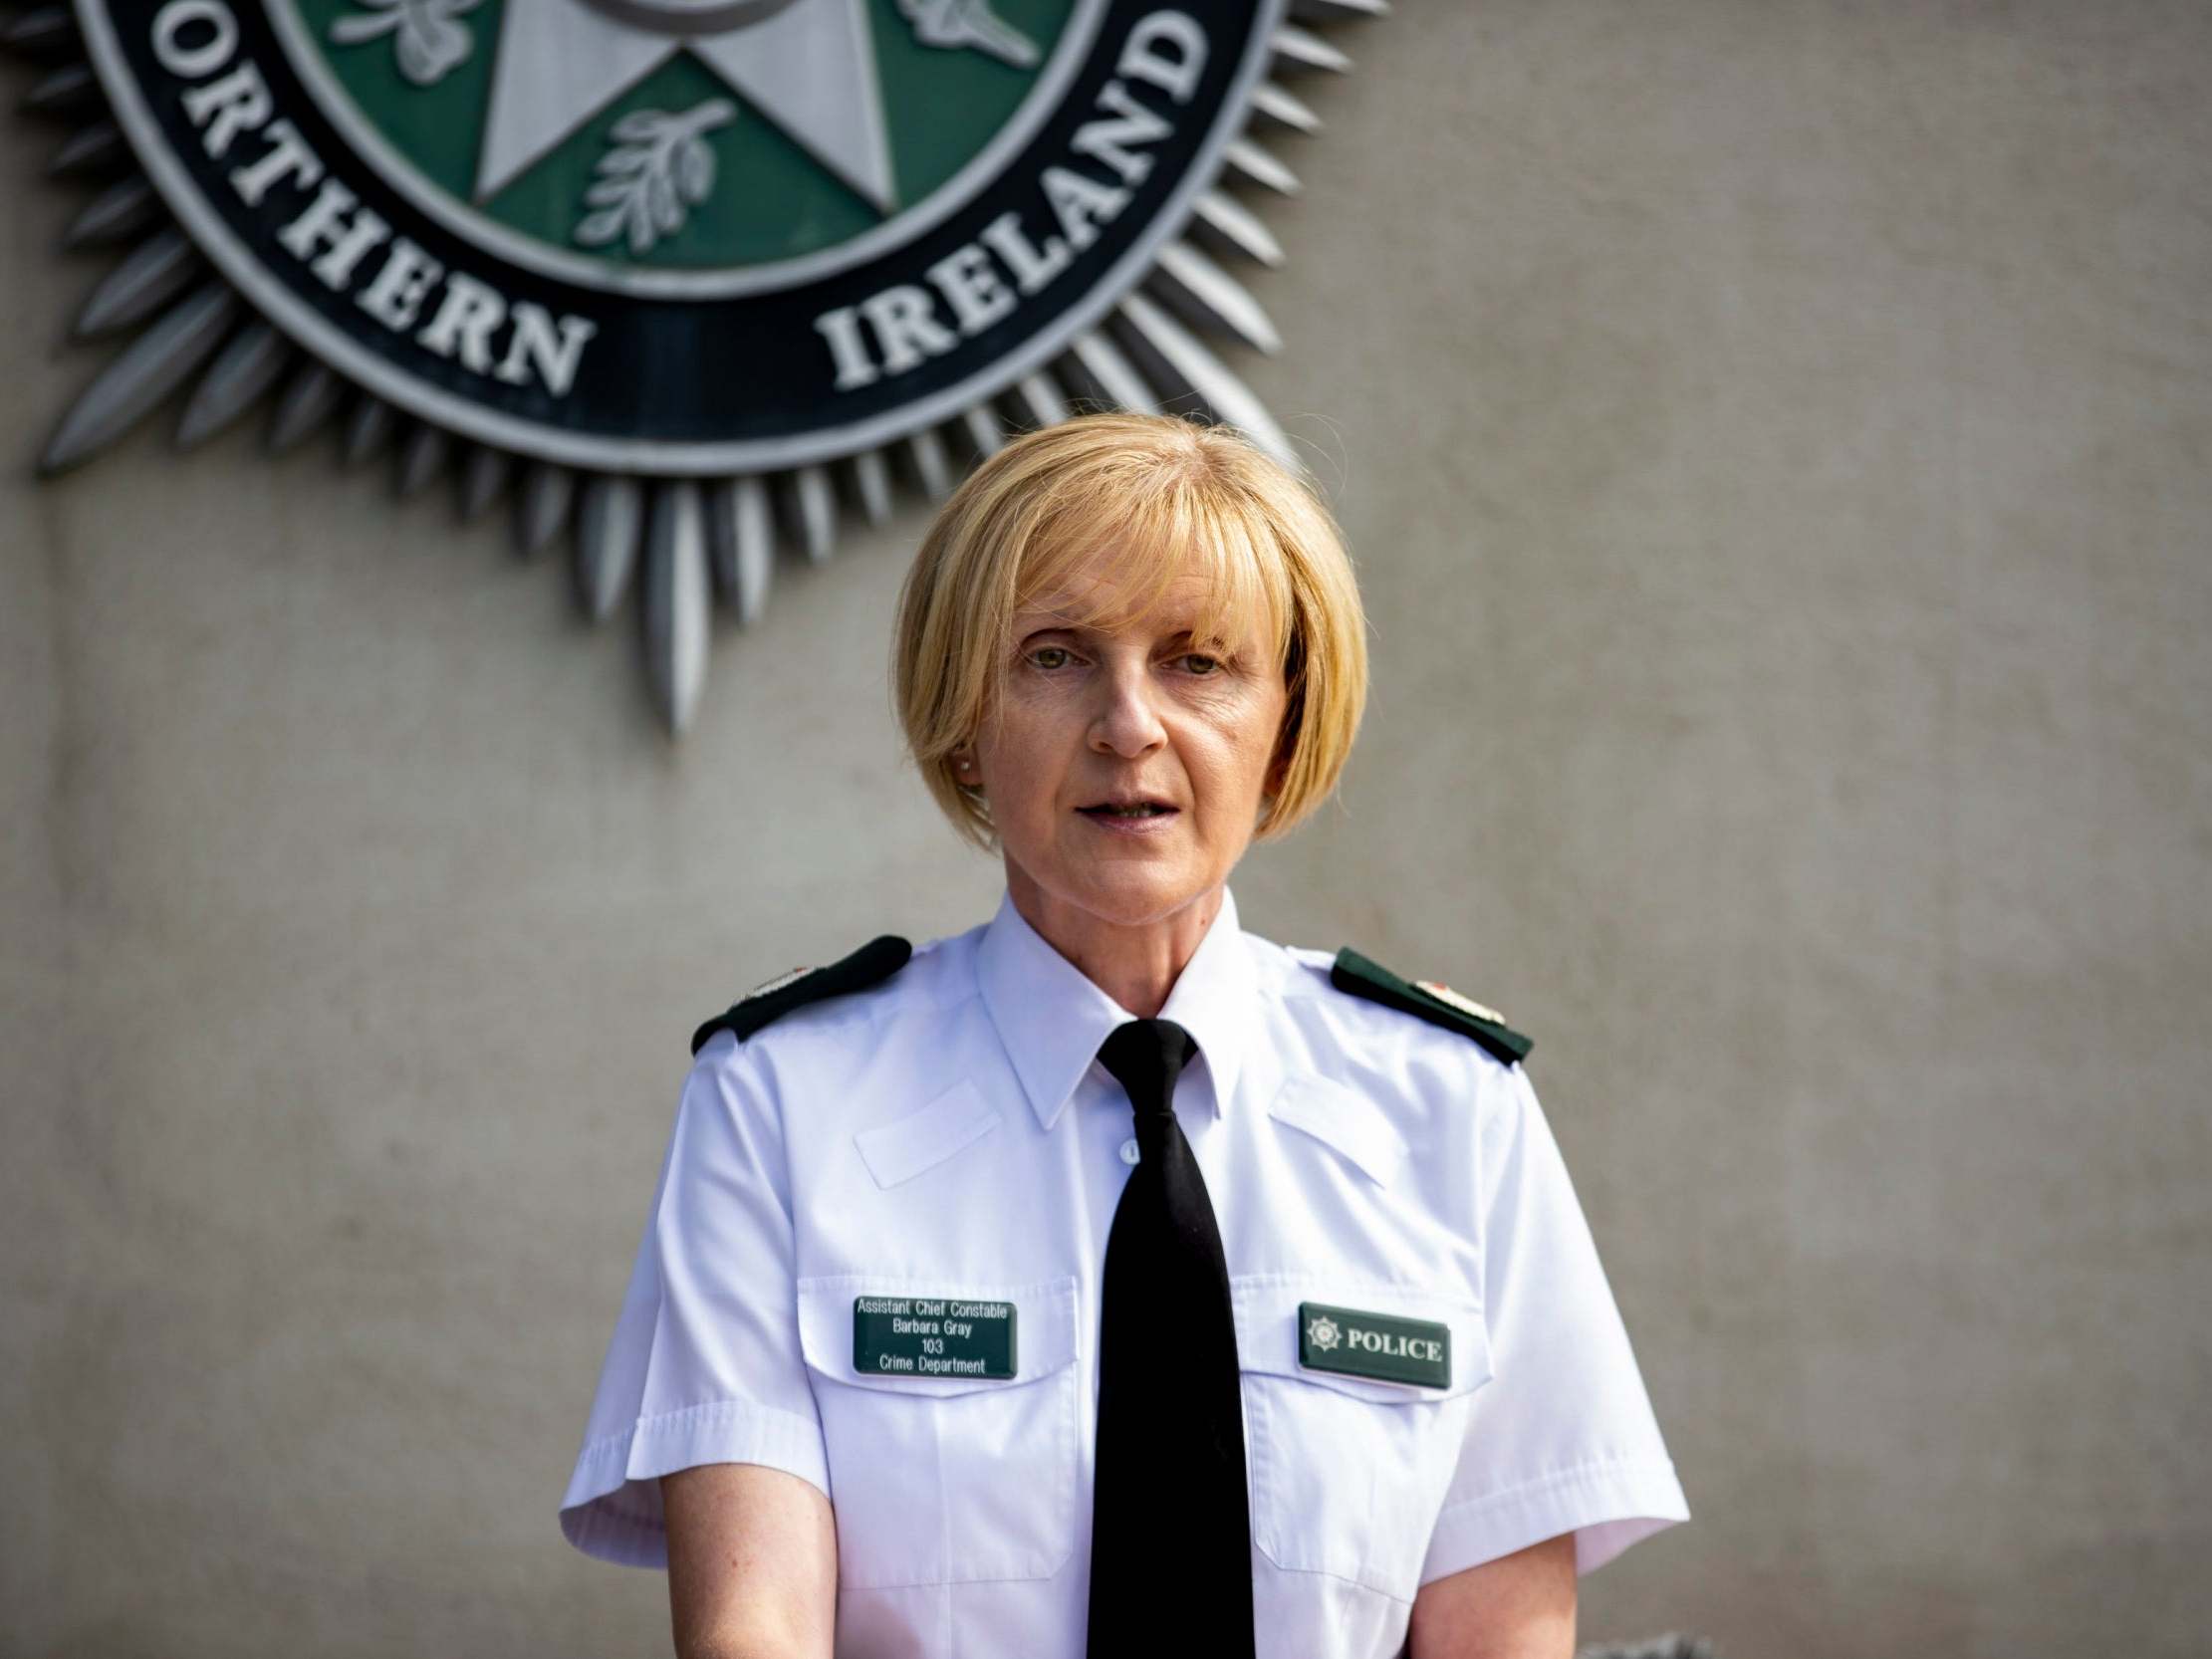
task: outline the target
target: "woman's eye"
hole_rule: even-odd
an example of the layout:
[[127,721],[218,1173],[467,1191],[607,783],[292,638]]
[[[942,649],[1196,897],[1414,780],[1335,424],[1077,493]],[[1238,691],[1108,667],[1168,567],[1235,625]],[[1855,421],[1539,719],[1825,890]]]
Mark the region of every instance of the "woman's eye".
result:
[[1069,653],[1065,648],[1049,646],[1039,648],[1031,653],[1029,659],[1032,665],[1045,670],[1052,670],[1065,666],[1069,658]]
[[1202,676],[1217,672],[1221,666],[1220,659],[1203,653],[1187,653],[1179,659],[1187,671]]

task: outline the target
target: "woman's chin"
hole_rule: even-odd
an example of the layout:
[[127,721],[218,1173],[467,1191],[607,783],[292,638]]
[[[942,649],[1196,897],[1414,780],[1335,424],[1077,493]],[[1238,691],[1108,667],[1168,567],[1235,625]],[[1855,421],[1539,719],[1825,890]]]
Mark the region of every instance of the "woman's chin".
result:
[[1085,871],[1068,893],[1068,897],[1101,920],[1116,926],[1132,927],[1153,924],[1183,909],[1211,886],[1177,860],[1118,860]]
[[1097,834],[1086,825],[1087,838],[1077,845],[1047,843],[1025,858],[1014,846],[1003,846],[1009,881],[1018,896],[1047,911],[1075,912],[1110,927],[1143,927],[1165,921],[1221,883],[1221,875],[1181,836],[1122,837]]

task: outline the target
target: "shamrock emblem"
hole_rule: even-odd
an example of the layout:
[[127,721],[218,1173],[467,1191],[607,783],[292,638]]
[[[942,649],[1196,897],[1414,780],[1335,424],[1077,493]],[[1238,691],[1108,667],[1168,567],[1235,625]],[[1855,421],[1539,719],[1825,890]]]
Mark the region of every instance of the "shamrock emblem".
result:
[[431,86],[469,57],[474,41],[467,25],[454,21],[459,14],[475,9],[482,0],[355,0],[369,8],[369,13],[343,17],[332,24],[331,37],[341,44],[355,44],[388,34],[393,36],[397,65],[404,78],[416,86]]

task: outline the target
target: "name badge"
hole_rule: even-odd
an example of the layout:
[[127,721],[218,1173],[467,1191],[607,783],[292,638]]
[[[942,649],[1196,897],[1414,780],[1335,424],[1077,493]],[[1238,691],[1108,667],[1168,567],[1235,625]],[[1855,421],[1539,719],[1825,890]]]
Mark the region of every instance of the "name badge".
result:
[[1299,1307],[1300,1364],[1309,1368],[1431,1387],[1449,1386],[1451,1365],[1449,1325],[1443,1323],[1305,1302]]
[[854,1303],[854,1367],[860,1373],[1010,1378],[1016,1374],[1016,1306],[1012,1303],[861,1296]]

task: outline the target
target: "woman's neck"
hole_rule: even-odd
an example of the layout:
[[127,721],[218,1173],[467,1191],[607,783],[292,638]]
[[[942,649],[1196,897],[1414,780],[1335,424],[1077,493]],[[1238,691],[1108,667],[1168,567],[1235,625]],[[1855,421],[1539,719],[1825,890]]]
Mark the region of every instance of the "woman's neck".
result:
[[1042,938],[1121,1007],[1140,1019],[1157,1016],[1182,971],[1201,944],[1220,909],[1224,888],[1217,884],[1167,916],[1133,925],[1118,924],[1053,896],[1011,863],[1006,871],[1009,894],[1017,911]]

